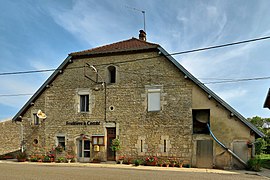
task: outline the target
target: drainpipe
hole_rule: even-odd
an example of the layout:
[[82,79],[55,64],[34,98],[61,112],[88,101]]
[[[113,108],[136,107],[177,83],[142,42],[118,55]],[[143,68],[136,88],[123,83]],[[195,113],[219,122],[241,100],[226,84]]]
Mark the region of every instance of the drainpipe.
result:
[[247,167],[247,165],[245,161],[244,161],[237,155],[231,150],[228,148],[217,139],[211,130],[209,125],[207,122],[207,126],[211,136],[218,144],[228,152],[236,159],[246,167]]

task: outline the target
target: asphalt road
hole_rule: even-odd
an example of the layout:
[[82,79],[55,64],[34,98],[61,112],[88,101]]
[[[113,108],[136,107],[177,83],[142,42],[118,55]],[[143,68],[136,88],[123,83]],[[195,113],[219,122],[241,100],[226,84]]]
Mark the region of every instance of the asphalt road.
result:
[[110,166],[112,167],[78,166],[56,165],[37,164],[19,163],[0,163],[0,180],[85,180],[93,180],[91,179],[100,180],[115,180],[113,179],[122,180],[122,179],[129,180],[139,180],[145,179],[150,180],[169,179],[186,179],[215,180],[245,180],[250,179],[254,180],[261,179],[267,179],[261,176],[239,173],[225,173],[201,172],[185,171],[173,169],[172,170],[164,168],[159,170],[157,169],[153,170],[149,169],[145,169],[133,167],[127,168],[116,167]]

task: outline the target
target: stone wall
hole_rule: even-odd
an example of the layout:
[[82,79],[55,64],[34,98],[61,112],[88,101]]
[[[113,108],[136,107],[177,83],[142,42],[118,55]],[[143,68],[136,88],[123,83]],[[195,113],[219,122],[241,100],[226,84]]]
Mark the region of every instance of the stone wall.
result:
[[16,151],[20,149],[21,140],[20,139],[20,129],[21,131],[20,123],[17,124],[12,122],[11,120],[5,120],[7,121],[0,122],[0,155],[1,155]]

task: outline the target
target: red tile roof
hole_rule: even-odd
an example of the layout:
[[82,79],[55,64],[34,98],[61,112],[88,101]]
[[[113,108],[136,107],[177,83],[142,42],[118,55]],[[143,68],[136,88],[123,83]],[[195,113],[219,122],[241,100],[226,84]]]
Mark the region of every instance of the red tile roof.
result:
[[114,43],[107,45],[102,46],[87,50],[76,52],[71,53],[70,55],[75,56],[85,55],[96,54],[112,53],[116,52],[131,51],[141,50],[148,49],[154,49],[160,46],[157,44],[147,42],[133,37],[133,38],[126,40]]

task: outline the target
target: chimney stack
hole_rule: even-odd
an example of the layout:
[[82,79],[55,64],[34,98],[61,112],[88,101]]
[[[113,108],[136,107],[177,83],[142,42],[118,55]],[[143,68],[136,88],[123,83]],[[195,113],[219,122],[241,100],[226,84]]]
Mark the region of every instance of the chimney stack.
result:
[[145,34],[144,30],[142,30],[138,31],[140,32],[139,37],[140,40],[146,41],[146,32]]

